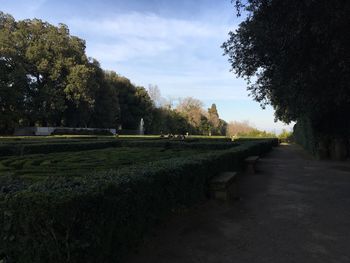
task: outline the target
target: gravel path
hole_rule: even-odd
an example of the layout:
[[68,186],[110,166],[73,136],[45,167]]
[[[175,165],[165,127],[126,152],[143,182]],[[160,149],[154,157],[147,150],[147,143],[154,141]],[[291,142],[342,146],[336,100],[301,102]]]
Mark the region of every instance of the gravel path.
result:
[[306,155],[297,145],[281,145],[259,161],[258,174],[240,177],[240,192],[241,200],[230,205],[214,201],[209,201],[193,209],[173,218],[158,228],[145,242],[137,252],[125,261],[132,263],[216,263],[245,262],[250,263],[273,262],[290,263],[288,262],[350,263],[350,162],[344,162],[316,161]]

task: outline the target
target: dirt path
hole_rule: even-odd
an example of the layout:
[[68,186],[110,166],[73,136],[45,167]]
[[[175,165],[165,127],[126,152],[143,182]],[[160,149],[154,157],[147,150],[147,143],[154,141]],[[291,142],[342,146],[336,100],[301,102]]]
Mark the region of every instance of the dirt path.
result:
[[173,219],[157,229],[153,236],[149,238],[136,254],[126,261],[133,263],[149,262],[156,263],[217,263],[244,262],[249,263],[274,262],[289,263],[287,262],[350,263],[350,163],[330,162],[323,162],[312,160],[297,146],[281,145],[259,161],[258,174],[251,176],[245,176],[240,179],[240,192],[241,200],[231,205],[210,201]]

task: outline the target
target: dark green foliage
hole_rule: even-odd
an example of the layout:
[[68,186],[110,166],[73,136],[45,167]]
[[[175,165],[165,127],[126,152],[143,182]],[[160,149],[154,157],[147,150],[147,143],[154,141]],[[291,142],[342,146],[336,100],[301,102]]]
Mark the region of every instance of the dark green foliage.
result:
[[144,88],[135,86],[126,78],[120,76],[113,72],[104,72],[97,61],[88,59],[85,53],[85,41],[69,34],[69,29],[61,23],[58,27],[37,19],[29,20],[15,21],[13,17],[0,12],[0,133],[11,134],[16,127],[23,126],[54,126],[116,128],[120,125],[125,129],[137,129],[141,118],[145,120],[146,128],[149,132],[153,117],[152,113],[153,104]]
[[319,159],[326,159],[330,158],[336,160],[344,160],[350,155],[349,146],[348,136],[340,135],[334,135],[334,133],[324,133],[324,129],[323,131],[318,130],[314,123],[309,119],[304,117],[305,118],[300,118],[294,127],[293,133],[295,141],[301,145],[309,152]]
[[184,135],[187,132],[192,133],[196,133],[196,128],[189,124],[185,117],[184,117],[178,112],[174,110],[165,108],[155,108],[153,111],[153,120],[151,124],[151,133],[156,134],[180,134]]
[[209,178],[224,170],[235,170],[239,169],[243,159],[249,155],[260,155],[271,149],[273,140],[261,140],[246,143],[236,148],[199,155],[153,162],[147,165],[137,166],[72,178],[50,178],[24,189],[9,193],[0,192],[0,203],[1,209],[0,224],[3,228],[0,235],[0,255],[10,262],[85,262],[118,262],[139,243],[147,230],[168,214],[177,208],[194,204],[205,197]]
[[194,149],[213,150],[226,149],[234,147],[239,145],[230,141],[224,142],[225,141],[219,142],[214,140],[211,142],[207,140],[202,140],[204,141],[198,140],[158,140],[154,141],[150,140],[125,140],[121,141],[121,145],[127,147],[159,147],[189,149]]
[[163,147],[167,146],[172,148],[205,149],[217,150],[218,149],[225,149],[237,146],[237,144],[230,141],[230,139],[185,139],[187,140],[175,139],[170,140],[158,138],[148,139],[120,139],[108,137],[104,137],[97,139],[97,137],[75,137],[75,139],[46,139],[11,141],[5,142],[4,144],[0,144],[0,156],[22,155],[31,154],[39,154],[59,152],[78,151],[107,148],[120,146],[127,147]]
[[92,113],[90,127],[106,128],[116,128],[118,124],[120,117],[120,108],[119,103],[118,92],[112,81],[108,77],[109,73],[103,71],[100,67],[99,63],[95,59],[94,64],[96,74],[95,75],[95,81],[98,83],[99,87],[96,91],[94,98],[95,98],[94,109]]
[[145,164],[157,160],[169,159],[174,157],[182,157],[205,153],[212,150],[192,149],[180,147],[154,147],[150,147],[145,144],[141,147],[112,147],[100,149],[92,149],[84,151],[58,152],[42,154],[32,154],[20,156],[9,156],[0,158],[0,176],[7,174],[16,176],[27,179],[33,183],[46,179],[48,176],[53,177],[65,176],[63,177],[79,177],[83,175],[89,174],[94,171],[105,171],[111,169],[119,169],[127,166]]
[[217,109],[216,104],[212,104],[210,108],[208,110],[208,118],[209,130],[211,135],[225,135],[226,133],[226,127],[227,123],[219,118],[219,115]]
[[[93,81],[94,70],[85,53],[85,41],[70,35],[67,27],[61,24],[57,27],[37,19],[16,21],[11,17],[0,12],[0,64],[5,70],[1,72],[1,82],[0,91],[12,90],[6,97],[2,97],[4,92],[0,92],[0,101],[6,105],[4,115],[10,114],[16,118],[6,126],[14,125],[20,121],[24,125],[32,125],[36,123],[42,125],[59,125],[64,121],[70,124],[76,123],[82,125],[88,122],[85,112],[89,112],[93,103],[93,92],[97,87]],[[78,114],[74,120],[66,118],[63,114],[67,111],[72,112],[73,108]],[[7,111],[7,106],[11,106],[11,112]],[[7,105],[7,101],[12,104]]]
[[118,101],[118,110],[117,123],[121,125],[123,129],[137,130],[139,126],[140,120],[142,117],[144,120],[146,125],[145,129],[149,131],[150,126],[152,122],[152,116],[153,104],[146,90],[142,87],[138,87],[132,84],[130,80],[126,78],[119,75],[112,71],[106,71],[105,74],[105,78],[107,82],[116,93]]
[[[310,134],[315,133],[322,137],[340,137],[345,141],[349,139],[350,127],[350,118],[346,118],[350,111],[350,62],[350,39],[347,35],[350,27],[350,2],[342,0],[338,1],[330,1],[326,0],[312,1],[304,0],[300,1],[258,0],[250,0],[246,1],[234,1],[239,9],[243,8],[249,15],[239,26],[235,32],[230,32],[230,38],[223,45],[225,52],[228,56],[234,72],[240,76],[248,79],[248,88],[255,99],[263,105],[270,103],[275,109],[275,117],[285,122],[296,121],[300,122],[297,136],[312,140],[317,138]],[[318,141],[303,142],[311,150]],[[312,133],[308,127],[305,120],[311,124]],[[306,134],[300,135],[303,130]]]
[[294,128],[293,132],[296,142],[301,145],[308,151],[313,154],[316,154],[317,150],[317,148],[318,134],[315,133],[315,129],[313,128],[311,123],[309,119],[305,118],[301,119],[300,118]]
[[27,182],[21,178],[13,176],[6,175],[2,175],[1,177],[0,175],[0,196],[3,196],[8,195],[13,193],[18,192],[25,189],[29,187],[30,182]]
[[75,129],[74,130],[70,129],[58,128],[51,134],[54,135],[113,135],[110,131],[106,130],[93,130]]
[[135,85],[128,79],[112,71],[106,71],[102,70],[98,61],[88,58],[85,52],[85,41],[77,37],[71,35],[67,26],[62,24],[55,26],[38,19],[29,19],[17,21],[11,16],[0,12],[0,134],[12,134],[15,128],[29,126],[78,127],[121,128],[127,132],[131,130],[134,134],[138,129],[142,117],[144,121],[145,134],[157,134],[161,133],[184,134],[188,132],[192,134],[208,134],[209,126],[213,126],[213,134],[223,134],[225,121],[219,120],[216,106],[212,106],[210,121],[203,115],[194,126],[191,120],[170,107],[157,108],[145,89]]
[[115,140],[113,141],[106,141],[84,142],[78,142],[74,143],[70,142],[50,143],[20,144],[0,145],[0,156],[22,155],[31,154],[40,154],[58,152],[81,151],[95,149],[101,149],[111,147],[116,147],[121,145],[121,142]]

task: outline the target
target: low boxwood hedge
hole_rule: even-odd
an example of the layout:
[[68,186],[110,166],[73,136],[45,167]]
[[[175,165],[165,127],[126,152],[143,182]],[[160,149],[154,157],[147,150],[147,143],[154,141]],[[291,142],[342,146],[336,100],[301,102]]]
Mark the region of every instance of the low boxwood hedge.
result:
[[43,154],[57,152],[82,151],[86,150],[101,149],[111,147],[117,147],[121,145],[121,142],[117,140],[110,140],[108,141],[102,141],[80,142],[82,141],[74,142],[68,142],[46,143],[19,144],[10,144],[0,145],[0,156],[24,155],[29,154]]
[[56,128],[52,135],[110,135],[108,136],[113,135],[113,133],[106,129],[107,130],[99,129],[92,130],[78,129],[74,129],[60,128]]
[[82,151],[86,150],[99,149],[122,146],[125,147],[153,147],[176,148],[208,149],[218,150],[219,149],[227,149],[238,145],[238,143],[226,142],[216,142],[218,143],[200,141],[196,142],[161,140],[141,140],[107,139],[106,140],[82,141],[67,141],[35,143],[20,143],[4,144],[0,145],[0,156],[26,155],[27,154],[41,154],[57,152]]
[[214,142],[204,141],[172,140],[160,140],[156,141],[148,140],[120,140],[122,146],[127,147],[152,147],[175,148],[181,148],[204,149],[210,149],[215,150],[226,149],[240,145],[238,143],[234,143],[230,141],[228,142]]
[[[0,261],[8,263],[15,262],[19,263],[24,262],[120,262],[141,240],[147,230],[177,208],[191,205],[205,198],[209,178],[225,170],[235,170],[239,169],[243,159],[250,155],[260,155],[270,150],[275,140],[261,140],[246,143],[234,148],[183,158],[175,158],[151,163],[146,166],[135,166],[121,169],[102,172],[77,178],[50,178],[44,181],[28,186],[16,181],[17,186],[6,192],[6,185],[0,193],[0,226],[2,227],[0,237]],[[10,179],[6,184],[12,184]]]

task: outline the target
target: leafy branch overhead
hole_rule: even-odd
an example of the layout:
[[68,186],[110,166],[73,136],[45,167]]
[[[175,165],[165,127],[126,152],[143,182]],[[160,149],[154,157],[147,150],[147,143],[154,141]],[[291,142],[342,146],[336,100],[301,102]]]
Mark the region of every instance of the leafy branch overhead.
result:
[[234,73],[248,80],[248,89],[255,100],[263,105],[270,104],[274,107],[276,118],[286,122],[295,121],[304,117],[309,118],[316,129],[329,133],[336,133],[349,129],[349,119],[344,120],[343,116],[350,112],[350,40],[347,36],[350,28],[350,1],[308,1],[249,0],[246,2],[234,1],[239,13],[247,13],[246,19],[239,25],[238,29],[229,33],[229,39],[221,46],[228,57]]

